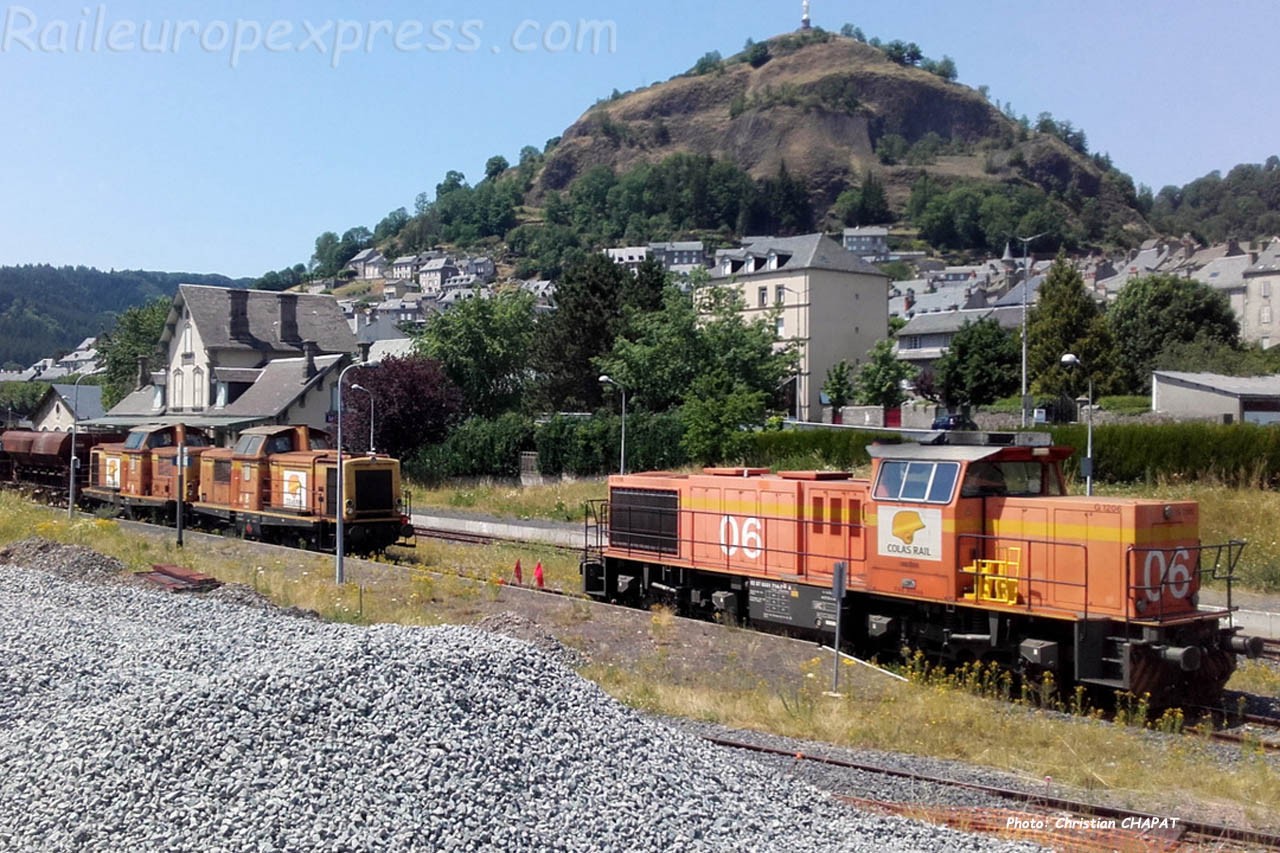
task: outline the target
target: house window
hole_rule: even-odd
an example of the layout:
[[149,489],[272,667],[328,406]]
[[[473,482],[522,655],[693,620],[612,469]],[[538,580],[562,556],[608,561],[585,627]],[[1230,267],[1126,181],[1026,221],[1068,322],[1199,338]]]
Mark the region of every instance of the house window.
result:
[[1270,324],[1272,312],[1270,306],[1263,306],[1260,310],[1260,324]]
[[197,367],[193,372],[193,408],[197,410],[204,410],[206,402],[203,370]]
[[184,326],[182,336],[182,354],[188,354],[192,353],[191,340],[191,327],[189,323]]
[[1265,298],[1270,296],[1270,281],[1266,279],[1260,282],[1261,296]]
[[758,307],[763,308],[767,306],[767,287],[762,286],[758,288]]
[[175,408],[181,408],[184,400],[183,373],[179,370],[174,370],[172,378],[172,384],[171,405]]
[[780,305],[784,303],[785,299],[786,286],[781,284],[775,286],[775,303]]
[[224,382],[217,382],[215,386],[216,391],[215,404],[215,408],[223,408],[227,405],[228,399],[228,383]]
[[785,337],[785,319],[781,317],[776,318],[775,330],[776,336],[780,338]]

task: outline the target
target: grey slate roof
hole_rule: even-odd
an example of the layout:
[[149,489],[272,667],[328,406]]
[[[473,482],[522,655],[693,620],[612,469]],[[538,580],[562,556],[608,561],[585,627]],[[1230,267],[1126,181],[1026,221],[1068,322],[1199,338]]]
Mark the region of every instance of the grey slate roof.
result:
[[898,334],[900,338],[910,335],[920,335],[951,332],[958,332],[966,323],[974,323],[988,318],[996,320],[1002,329],[1018,328],[1021,323],[1021,306],[1017,308],[986,308],[925,313],[914,315]]
[[744,254],[763,255],[771,251],[791,257],[775,271],[762,270],[756,273],[740,272],[739,276],[795,271],[801,269],[818,269],[883,276],[887,279],[886,275],[877,268],[823,234],[816,233],[793,237],[756,237],[744,238]]
[[1045,279],[1045,274],[1033,274],[1028,281],[1020,282],[1009,290],[1003,297],[996,301],[995,307],[1021,306],[1023,301],[1023,291],[1026,290],[1026,300],[1028,305],[1034,305],[1038,296],[1038,289]]
[[1247,277],[1280,273],[1280,238],[1273,238],[1264,250],[1260,252],[1255,263],[1246,270],[1244,274]]
[[1264,376],[1240,377],[1227,376],[1210,373],[1195,373],[1168,371],[1155,371],[1154,376],[1172,379],[1182,383],[1239,397],[1265,397],[1269,398],[1280,397],[1280,374]]
[[104,412],[102,401],[102,390],[100,386],[82,384],[78,387],[71,385],[55,384],[51,386],[52,391],[58,394],[68,409],[72,411],[75,418],[80,420],[100,417]]
[[301,352],[303,341],[315,341],[322,353],[352,353],[356,347],[355,339],[336,300],[328,294],[279,293],[183,284],[179,286],[160,344],[166,348],[173,335],[184,307],[189,311],[206,349],[249,349],[266,353]]
[[1191,274],[1191,278],[1211,286],[1217,289],[1232,289],[1244,286],[1244,272],[1251,266],[1249,254],[1242,254],[1217,258]]
[[344,361],[345,355],[326,355],[315,358],[316,375],[309,378],[305,376],[306,358],[275,359],[263,367],[261,377],[233,403],[221,411],[227,416],[268,419],[279,415],[306,391],[318,385],[326,374]]

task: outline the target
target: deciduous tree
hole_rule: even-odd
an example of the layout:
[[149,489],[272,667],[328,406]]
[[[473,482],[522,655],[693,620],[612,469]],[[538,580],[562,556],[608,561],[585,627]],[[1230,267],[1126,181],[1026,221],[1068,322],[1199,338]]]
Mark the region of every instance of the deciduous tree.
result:
[[1201,282],[1169,275],[1150,275],[1131,281],[1122,289],[1108,312],[1107,321],[1128,374],[1130,386],[1135,390],[1150,388],[1150,372],[1161,352],[1172,344],[1186,344],[1199,339],[1235,346],[1239,339],[1239,325],[1226,295]]
[[869,405],[893,408],[900,406],[906,396],[901,384],[914,376],[914,368],[894,355],[892,340],[886,338],[877,342],[869,352],[867,360],[858,371],[856,382],[856,402],[861,405]]
[[525,388],[531,377],[528,368],[534,333],[533,297],[527,291],[502,291],[491,299],[467,299],[431,320],[417,339],[416,346],[422,355],[438,360],[454,385],[461,391],[464,412],[490,417],[520,408]]
[[374,426],[374,439],[378,451],[403,459],[421,445],[441,442],[461,415],[462,394],[445,373],[439,361],[415,355],[406,357],[390,357],[373,366],[354,369],[348,375],[347,382],[367,388],[370,395],[344,388],[342,421],[345,446],[358,452],[368,451],[370,406],[368,396],[372,395]]
[[953,338],[947,351],[938,361],[935,368],[937,380],[942,399],[951,408],[987,405],[1017,390],[1020,379],[1020,348],[1017,341],[993,319],[984,319],[974,323],[966,323]]
[[152,368],[161,368],[165,354],[159,347],[172,300],[163,297],[124,311],[109,334],[99,339],[97,346],[103,367],[102,394],[104,409],[110,409],[135,388],[139,357],[147,357]]

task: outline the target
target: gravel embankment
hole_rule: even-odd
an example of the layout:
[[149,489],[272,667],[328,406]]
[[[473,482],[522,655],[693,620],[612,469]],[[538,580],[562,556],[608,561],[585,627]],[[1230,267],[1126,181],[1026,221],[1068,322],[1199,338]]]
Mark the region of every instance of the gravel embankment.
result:
[[900,819],[855,813],[767,764],[728,753],[623,707],[545,653],[520,641],[469,628],[360,627],[294,619],[235,603],[78,580],[110,574],[111,564],[82,548],[73,553],[23,544],[0,553],[0,715],[0,849],[11,850],[653,850],[1032,850]]

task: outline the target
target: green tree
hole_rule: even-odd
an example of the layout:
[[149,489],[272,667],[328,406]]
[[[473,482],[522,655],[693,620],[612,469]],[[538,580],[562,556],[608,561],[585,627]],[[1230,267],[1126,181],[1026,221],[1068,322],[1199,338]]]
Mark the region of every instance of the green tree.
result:
[[854,396],[855,391],[850,373],[850,366],[845,359],[827,369],[825,380],[821,389],[828,399],[832,409],[832,423],[842,423],[842,410]]
[[161,297],[141,306],[137,306],[124,311],[109,334],[99,339],[97,347],[103,367],[102,394],[104,409],[110,409],[135,388],[138,371],[138,357],[147,357],[152,368],[161,368],[165,354],[160,348],[160,341],[173,300]]
[[487,160],[485,166],[485,179],[492,181],[496,179],[509,169],[510,165],[507,159],[500,155],[494,155]]
[[740,461],[745,458],[752,445],[752,429],[764,424],[766,392],[751,389],[739,380],[721,371],[697,377],[689,390],[680,411],[684,432],[681,444],[692,458],[703,464]]
[[913,378],[915,371],[911,365],[898,359],[893,352],[893,340],[886,338],[877,342],[868,353],[867,360],[858,371],[856,382],[856,402],[861,405],[880,406],[887,409],[899,407],[905,398],[905,393],[902,388],[903,382]]
[[407,211],[403,206],[387,214],[375,227],[372,239],[379,243],[397,236],[408,223],[410,218]]
[[993,319],[984,319],[974,323],[967,322],[953,338],[948,349],[935,365],[936,382],[943,401],[951,408],[987,405],[1018,390],[1020,379],[1020,348],[1018,342]]
[[662,413],[686,400],[697,379],[713,375],[733,376],[736,386],[768,396],[795,366],[794,348],[779,345],[770,319],[744,322],[741,299],[734,288],[702,287],[694,298],[675,287],[666,288],[662,310],[638,315],[627,332],[616,339],[611,352],[595,361],[599,373],[609,374],[626,387],[639,408]]
[[624,329],[625,313],[624,291],[628,290],[630,273],[597,251],[566,267],[556,290],[557,311],[540,316],[536,325],[534,356],[539,406],[547,409],[592,410],[599,406],[602,397],[595,360],[612,349],[616,336]]
[[[7,427],[11,418],[15,427],[17,419],[31,415],[46,391],[52,386],[48,383],[35,381],[0,382],[0,417],[4,418]],[[90,379],[80,383],[84,385],[91,384],[94,380]]]
[[466,300],[432,319],[417,338],[415,346],[418,352],[441,363],[445,373],[461,392],[464,412],[489,418],[519,408],[529,376],[528,365],[533,343],[534,325],[533,296],[525,291],[503,291],[490,299]]
[[1239,326],[1226,295],[1203,283],[1170,275],[1150,275],[1129,282],[1120,292],[1107,315],[1108,324],[1118,347],[1121,362],[1126,366],[1130,385],[1134,390],[1150,388],[1150,372],[1162,350],[1172,344],[1185,344],[1200,339],[1235,346],[1239,339]]
[[[1027,327],[1028,349],[1028,373],[1032,391],[1043,394],[1058,395],[1083,383],[1089,375],[1095,379],[1095,394],[1110,393],[1119,389],[1113,343],[1105,321],[1097,304],[1085,287],[1083,279],[1061,251],[1040,286],[1034,304],[1028,313]],[[1067,369],[1062,366],[1061,357],[1069,352],[1075,354],[1085,366],[1085,371]]]

